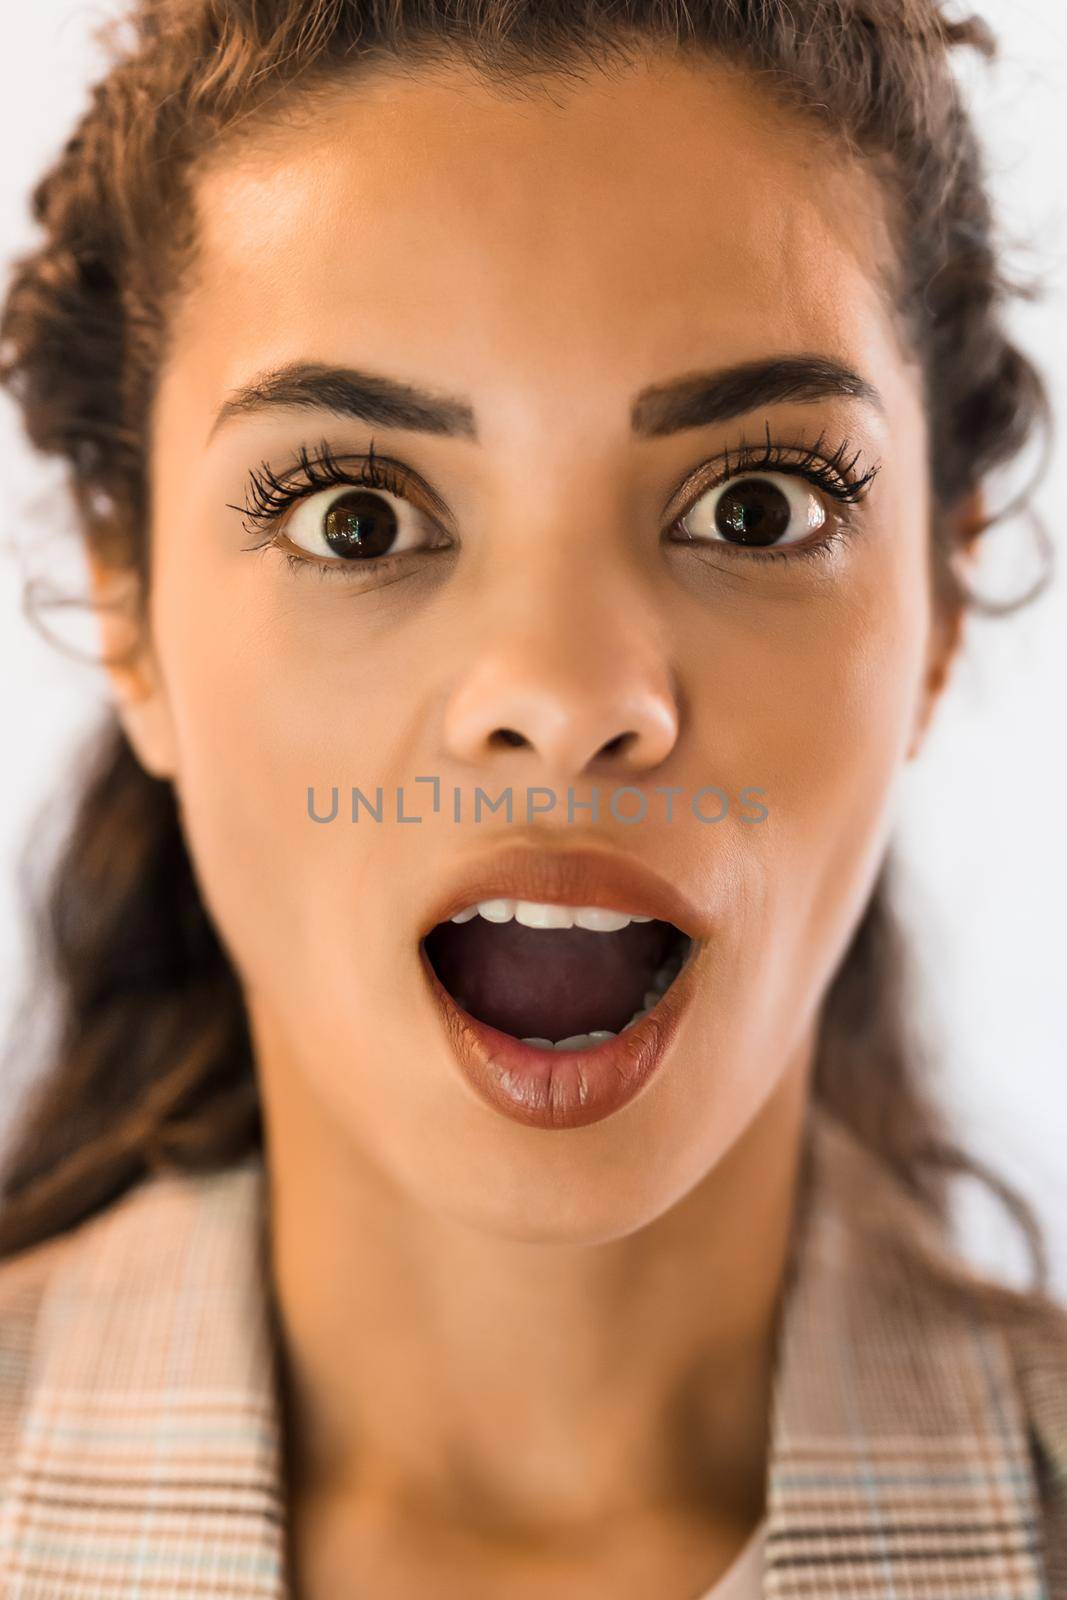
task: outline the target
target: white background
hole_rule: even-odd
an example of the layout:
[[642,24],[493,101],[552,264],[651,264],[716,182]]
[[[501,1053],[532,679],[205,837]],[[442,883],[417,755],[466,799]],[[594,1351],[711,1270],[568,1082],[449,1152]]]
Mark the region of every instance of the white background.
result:
[[[1063,571],[1048,596],[1010,619],[971,621],[966,651],[922,759],[905,777],[899,833],[907,871],[907,908],[924,978],[924,1013],[940,1041],[944,1087],[962,1136],[1035,1202],[1049,1234],[1056,1288],[1067,1296],[1067,984],[1064,971],[1067,869],[1067,542],[1060,515],[1067,490],[1067,461],[1059,425],[1053,466],[1035,503],[1051,532]],[[37,803],[47,794],[62,796],[62,763],[72,740],[107,694],[101,670],[73,662],[43,641],[21,614],[21,585],[30,573],[82,584],[58,470],[36,461],[22,441],[11,402],[0,396],[0,671],[4,720],[0,745],[8,764],[0,797],[0,1025],[10,1015],[25,958],[23,922],[15,887],[15,860]],[[1067,19],[1060,0],[986,0],[981,9],[1000,37],[1003,60],[989,69],[970,53],[959,69],[983,132],[1013,270],[1038,274],[1049,285],[1043,302],[1013,308],[1010,325],[1051,378],[1058,415],[1067,415],[1067,356],[1063,141],[1067,135]],[[25,199],[31,184],[58,147],[81,106],[96,58],[90,32],[110,8],[67,0],[32,0],[5,18],[5,83],[0,98],[0,261],[5,263],[33,237]],[[1011,1277],[1022,1269],[1018,1240],[983,1197],[966,1185],[960,1199],[966,1244],[975,1257]],[[1017,592],[1032,573],[1027,525],[1017,519],[994,534],[983,586],[997,593]],[[92,632],[60,613],[51,622],[64,638],[91,649]],[[0,1131],[16,1092],[13,1078],[0,1087]],[[1002,504],[1019,484],[1016,474],[995,499]]]

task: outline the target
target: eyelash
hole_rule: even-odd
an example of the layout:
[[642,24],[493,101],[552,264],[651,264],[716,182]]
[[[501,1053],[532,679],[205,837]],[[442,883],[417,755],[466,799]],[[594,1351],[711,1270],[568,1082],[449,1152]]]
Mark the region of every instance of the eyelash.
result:
[[[245,505],[228,507],[244,514],[246,532],[267,531],[245,549],[253,552],[278,544],[276,522],[297,503],[325,489],[350,486],[379,488],[401,499],[409,498],[410,482],[391,460],[376,457],[372,441],[367,456],[354,468],[342,465],[325,440],[312,452],[301,444],[295,462],[279,475],[264,461],[249,474]],[[766,443],[758,453],[742,440],[735,459],[727,449],[717,460],[722,464],[669,526],[674,530],[705,494],[738,476],[775,470],[801,476],[846,508],[863,501],[880,469],[880,464],[857,476],[858,450],[846,464],[850,443],[844,440],[830,456],[821,455],[824,433],[811,446],[774,444],[766,424]],[[835,543],[852,531],[852,517],[843,511],[837,514],[837,524],[826,536],[808,544],[779,548],[736,545],[721,541],[733,556],[760,561],[824,558]],[[315,567],[322,577],[350,578],[351,564],[338,565],[284,550],[280,551],[293,571]],[[374,558],[363,564],[379,573],[412,553],[408,551]],[[719,543],[680,539],[674,543]]]
[[[851,444],[846,439],[828,456],[821,454],[826,434],[822,431],[812,446],[781,444],[771,441],[769,424],[765,423],[765,445],[758,451],[742,439],[735,460],[727,448],[718,459],[714,476],[701,484],[688,506],[675,517],[670,527],[676,528],[705,494],[736,478],[774,470],[802,477],[825,492],[843,508],[859,505],[866,497],[881,468],[880,463],[857,476],[856,467],[862,451],[857,450],[846,463]],[[736,545],[724,540],[719,547],[726,548],[732,557],[766,562],[770,560],[824,559],[838,541],[854,532],[855,522],[849,510],[839,510],[835,523],[824,536],[809,543],[778,548]],[[718,541],[700,541],[713,547]]]
[[[249,474],[245,505],[229,507],[244,514],[246,531],[267,530],[265,535],[246,547],[250,551],[261,550],[277,543],[277,521],[297,503],[324,489],[350,486],[379,488],[405,500],[410,486],[392,462],[375,457],[373,441],[366,457],[355,470],[342,465],[324,440],[313,453],[301,444],[295,463],[278,476],[266,461]],[[321,576],[350,576],[345,567],[281,550],[292,570],[317,568]],[[380,572],[398,558],[387,555],[365,563]]]

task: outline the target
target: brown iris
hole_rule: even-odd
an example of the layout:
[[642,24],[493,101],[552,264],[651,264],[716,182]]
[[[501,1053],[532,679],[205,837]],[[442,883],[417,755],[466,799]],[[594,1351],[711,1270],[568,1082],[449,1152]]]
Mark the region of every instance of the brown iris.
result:
[[386,553],[396,538],[397,518],[391,507],[378,495],[369,490],[354,488],[336,499],[326,513],[323,522],[323,534],[332,551],[342,558],[372,558]]
[[731,486],[718,502],[716,508],[716,523],[719,532],[733,541],[749,545],[770,545],[788,530],[791,509],[787,497],[775,485],[762,480],[748,479]]

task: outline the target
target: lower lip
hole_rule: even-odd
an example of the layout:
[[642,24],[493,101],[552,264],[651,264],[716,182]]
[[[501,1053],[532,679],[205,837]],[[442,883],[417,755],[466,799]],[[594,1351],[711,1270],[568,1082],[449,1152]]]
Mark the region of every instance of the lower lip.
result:
[[694,940],[681,971],[652,1011],[617,1036],[584,1050],[552,1051],[532,1046],[477,1019],[459,1007],[438,978],[420,942],[419,954],[456,1058],[468,1082],[486,1104],[521,1124],[554,1130],[580,1127],[601,1121],[633,1100],[654,1074],[667,1053],[695,987],[694,970],[700,946]]

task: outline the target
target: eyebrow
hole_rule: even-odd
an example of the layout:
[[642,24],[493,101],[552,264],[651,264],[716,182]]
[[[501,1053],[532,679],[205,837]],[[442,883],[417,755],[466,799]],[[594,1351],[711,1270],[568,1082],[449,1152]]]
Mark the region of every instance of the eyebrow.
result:
[[[757,359],[715,371],[695,373],[642,389],[633,398],[630,416],[633,435],[650,438],[722,423],[764,406],[785,402],[806,403],[832,397],[857,399],[884,413],[883,397],[869,380],[828,356],[798,354]],[[478,438],[474,408],[466,397],[436,393],[378,373],[299,362],[259,375],[229,396],[217,412],[208,440],[231,418],[274,408],[316,408],[377,426],[473,440]]]

